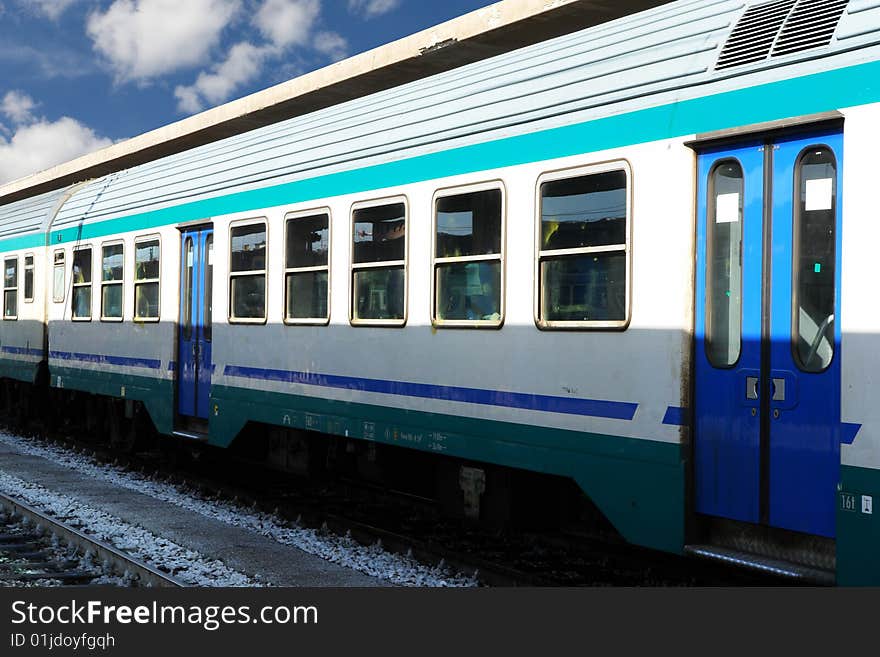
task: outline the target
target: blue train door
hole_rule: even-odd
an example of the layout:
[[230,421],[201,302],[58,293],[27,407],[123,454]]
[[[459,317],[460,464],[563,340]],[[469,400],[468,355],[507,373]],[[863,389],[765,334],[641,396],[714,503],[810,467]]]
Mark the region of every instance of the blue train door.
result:
[[181,243],[180,312],[178,342],[178,366],[177,375],[178,397],[178,414],[187,417],[207,419],[211,379],[212,357],[211,353],[212,331],[213,228],[208,227],[184,230]]
[[804,136],[775,139],[700,152],[698,163],[698,195],[696,299],[695,410],[695,507],[699,513],[830,537],[835,535],[836,488],[840,474],[840,356],[839,287],[842,136],[838,130]]

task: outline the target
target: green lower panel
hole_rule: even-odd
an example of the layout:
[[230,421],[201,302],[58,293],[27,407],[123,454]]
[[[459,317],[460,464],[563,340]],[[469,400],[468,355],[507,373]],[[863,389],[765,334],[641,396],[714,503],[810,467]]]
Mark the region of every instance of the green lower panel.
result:
[[50,372],[51,387],[69,389],[118,398],[124,398],[142,402],[159,432],[165,434],[170,434],[173,429],[173,414],[174,390],[173,381],[152,377],[131,375],[68,367],[51,367]]
[[685,473],[679,445],[653,441],[547,428],[439,414],[229,387],[214,386],[211,392],[210,443],[227,447],[248,421],[298,428],[403,446],[431,452],[573,478],[629,542],[658,549],[680,553],[684,536],[684,487]]
[[875,507],[880,501],[880,470],[848,466],[841,466],[841,491],[839,495],[837,518],[837,580],[839,585],[872,586],[880,585],[880,509]]
[[14,360],[12,359],[0,359],[0,378],[4,378],[31,383],[35,382],[39,368],[39,362]]

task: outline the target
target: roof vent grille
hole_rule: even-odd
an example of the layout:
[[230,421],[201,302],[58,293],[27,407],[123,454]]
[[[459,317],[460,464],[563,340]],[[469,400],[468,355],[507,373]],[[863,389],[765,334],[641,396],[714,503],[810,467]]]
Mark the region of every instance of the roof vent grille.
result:
[[750,6],[737,22],[724,45],[715,66],[716,70],[729,68],[763,60],[769,57],[781,56],[828,45],[849,0],[774,0]]
[[795,5],[796,0],[776,0],[766,3],[750,6],[738,21],[723,47],[716,65],[716,70],[737,66],[765,59],[769,54],[779,29]]
[[800,0],[791,12],[785,22],[773,47],[772,56],[779,56],[828,45],[849,0]]

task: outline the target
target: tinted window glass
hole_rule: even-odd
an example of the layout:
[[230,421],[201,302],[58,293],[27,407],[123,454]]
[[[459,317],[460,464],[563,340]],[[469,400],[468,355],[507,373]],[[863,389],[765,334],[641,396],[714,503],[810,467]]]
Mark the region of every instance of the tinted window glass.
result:
[[826,147],[811,148],[801,156],[797,166],[796,177],[799,193],[796,202],[794,257],[795,261],[795,297],[793,322],[796,351],[800,367],[807,372],[821,372],[831,363],[834,351],[834,323],[836,256],[836,163],[833,153]]
[[90,283],[92,274],[91,257],[91,248],[84,250],[79,250],[74,252],[73,265],[73,283],[76,284]]
[[497,321],[501,316],[501,262],[497,260],[490,261],[445,263],[437,266],[437,318],[441,320],[456,320]]
[[32,300],[34,295],[34,260],[33,256],[25,256],[24,287],[24,296],[25,300]]
[[718,163],[710,175],[707,216],[706,350],[708,359],[715,367],[729,367],[738,361],[741,347],[742,246],[744,185],[742,168],[736,161]]
[[286,294],[287,304],[286,315],[288,319],[305,319],[326,318],[328,314],[328,271],[310,271],[287,274],[287,287]]
[[625,319],[626,258],[623,252],[595,253],[542,260],[540,270],[542,295],[541,304],[543,318],[550,321],[621,321]]
[[405,275],[403,267],[390,267],[378,269],[366,269],[353,272],[355,300],[354,315],[355,319],[371,319],[376,320],[404,318]]
[[262,270],[266,268],[266,229],[265,224],[255,224],[253,225],[233,227],[231,233],[231,272]]
[[147,241],[139,242],[135,244],[135,280],[155,279],[159,278],[160,248],[159,239]]
[[500,253],[501,249],[501,208],[502,198],[500,189],[483,191],[440,198],[436,204],[437,237],[436,242],[436,254],[438,258],[482,255]]
[[324,214],[287,220],[287,241],[286,268],[294,268],[324,266],[328,265],[329,227],[329,217]]
[[543,183],[541,187],[541,249],[546,250],[604,246],[626,243],[626,175],[624,171],[611,171],[603,173]]
[[401,261],[405,259],[405,206],[402,202],[387,205],[354,210],[353,260],[355,264],[388,261]]

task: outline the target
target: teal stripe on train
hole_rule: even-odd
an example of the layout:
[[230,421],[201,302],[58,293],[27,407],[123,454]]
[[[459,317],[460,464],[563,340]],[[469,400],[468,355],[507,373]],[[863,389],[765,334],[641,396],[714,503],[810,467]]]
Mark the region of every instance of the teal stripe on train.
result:
[[252,421],[386,443],[435,453],[569,477],[573,478],[625,538],[632,543],[672,552],[680,552],[684,541],[685,471],[679,444],[541,427],[296,395],[214,385],[211,393],[210,443],[227,447],[248,421]]
[[[841,585],[880,586],[880,470],[844,465],[841,469],[841,478],[837,516],[837,582]],[[863,501],[863,496],[870,499]],[[865,506],[870,501],[870,507]]]
[[[880,61],[863,64],[713,95],[539,132],[452,149],[446,151],[280,185],[218,197],[52,232],[51,244],[96,238],[115,233],[154,228],[159,226],[229,214],[424,181],[435,178],[515,165],[795,116],[880,101]],[[7,249],[4,242],[0,242],[0,249]]]
[[166,435],[171,434],[173,427],[174,382],[170,379],[117,373],[112,371],[53,365],[50,361],[49,375],[51,387],[76,390],[109,397],[129,399],[142,402],[150,415],[157,430]]

